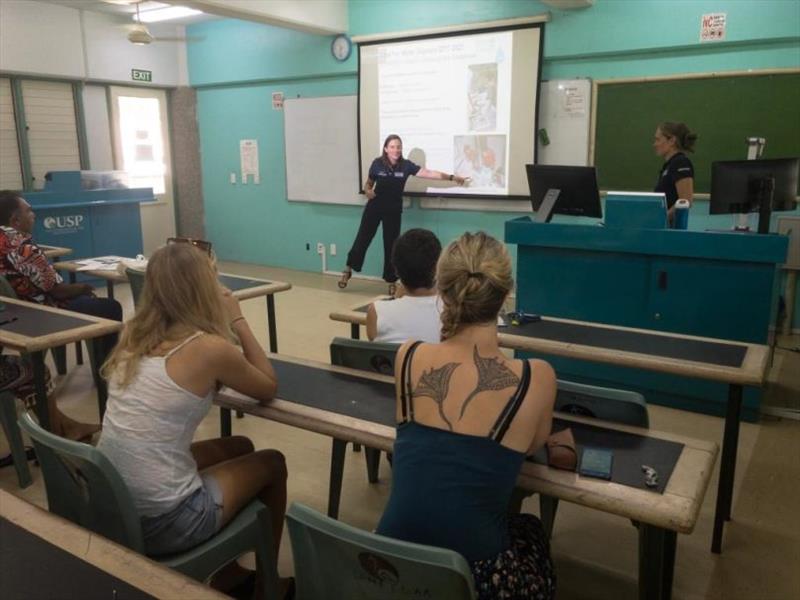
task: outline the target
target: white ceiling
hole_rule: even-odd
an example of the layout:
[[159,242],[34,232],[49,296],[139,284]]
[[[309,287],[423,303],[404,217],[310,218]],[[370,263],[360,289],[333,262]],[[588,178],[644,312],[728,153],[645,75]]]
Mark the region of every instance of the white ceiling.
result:
[[[136,11],[135,6],[137,0],[39,0],[37,1],[61,5],[77,9],[98,12],[115,15],[131,20]],[[209,14],[202,14],[166,21],[165,23],[177,25],[186,25],[202,21],[213,20],[220,18]],[[162,4],[176,4],[180,5],[180,2],[162,2]]]

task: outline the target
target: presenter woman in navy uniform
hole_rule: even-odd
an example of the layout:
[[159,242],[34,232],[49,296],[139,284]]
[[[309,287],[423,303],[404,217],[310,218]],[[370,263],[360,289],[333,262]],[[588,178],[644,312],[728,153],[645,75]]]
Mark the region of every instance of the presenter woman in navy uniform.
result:
[[391,259],[393,245],[400,232],[402,208],[402,195],[407,179],[411,176],[437,180],[448,180],[462,186],[468,179],[455,175],[424,168],[402,157],[402,140],[398,135],[392,134],[387,137],[383,145],[382,155],[373,161],[363,190],[368,200],[364,210],[359,229],[352,247],[348,253],[346,267],[338,284],[341,289],[346,287],[353,271],[361,271],[367,250],[377,230],[379,223],[383,224],[384,257],[383,278],[389,285],[389,294],[394,296],[397,278]]
[[691,162],[685,153],[694,151],[694,147],[697,137],[684,123],[664,122],[657,127],[654,138],[653,145],[656,154],[664,159],[654,191],[666,194],[669,222],[673,223],[675,210],[674,205],[678,199],[685,199],[692,203],[694,190],[694,170]]

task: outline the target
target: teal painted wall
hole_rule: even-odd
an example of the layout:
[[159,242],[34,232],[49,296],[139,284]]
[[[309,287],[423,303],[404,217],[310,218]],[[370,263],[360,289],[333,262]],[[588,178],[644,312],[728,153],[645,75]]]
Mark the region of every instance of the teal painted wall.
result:
[[[315,250],[315,242],[336,243],[339,255],[328,258],[328,269],[341,270],[360,219],[360,207],[287,202],[284,157],[283,113],[271,109],[271,92],[280,91],[288,97],[354,94],[357,90],[357,60],[355,54],[342,64],[330,56],[331,36],[321,36],[247,22],[227,20],[200,23],[189,27],[188,34],[204,38],[188,45],[190,83],[198,89],[198,115],[201,143],[206,231],[222,259],[317,271],[322,267]],[[575,11],[551,11],[552,19],[546,26],[543,74],[544,79],[579,77],[600,79],[730,70],[800,67],[800,2],[787,0],[598,0],[592,8]],[[550,9],[534,0],[405,0],[349,0],[349,35],[362,35],[535,15]],[[415,199],[404,215],[403,228],[424,227],[434,230],[445,243],[465,230],[483,229],[502,238],[504,221],[518,215],[513,213],[422,210]],[[262,185],[229,185],[229,172],[238,172],[238,141],[244,138],[258,138]],[[727,12],[728,21],[726,42],[699,44],[700,15],[712,12]],[[689,222],[692,229],[730,226],[730,218],[708,216],[705,202],[696,202]],[[364,273],[379,276],[382,262],[382,246],[379,233],[367,256]],[[654,174],[661,162],[653,156]],[[795,313],[800,316],[800,293]]]

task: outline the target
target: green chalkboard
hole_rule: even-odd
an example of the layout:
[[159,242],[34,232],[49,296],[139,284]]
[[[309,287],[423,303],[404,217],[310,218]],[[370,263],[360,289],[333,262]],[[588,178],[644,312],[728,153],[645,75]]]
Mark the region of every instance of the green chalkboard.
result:
[[658,123],[664,121],[683,121],[699,136],[694,154],[688,154],[695,167],[695,192],[709,192],[712,162],[719,160],[742,160],[747,158],[746,137],[762,137],[767,139],[763,158],[800,157],[800,73],[762,75],[720,76],[710,78],[598,84],[594,164],[598,171],[598,182],[601,189],[651,191],[655,185],[662,160],[654,154],[652,147],[653,136]]

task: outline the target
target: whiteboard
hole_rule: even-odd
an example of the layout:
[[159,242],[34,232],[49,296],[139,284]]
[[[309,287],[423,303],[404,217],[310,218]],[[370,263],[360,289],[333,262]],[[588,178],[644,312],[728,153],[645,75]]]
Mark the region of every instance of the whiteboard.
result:
[[288,200],[340,204],[364,205],[366,201],[365,197],[360,195],[357,136],[357,96],[331,96],[325,97],[286,99],[284,103],[284,128],[287,194]]
[[538,136],[538,163],[552,165],[588,166],[589,161],[590,118],[591,102],[591,79],[572,79],[570,80],[554,80],[542,82],[539,111],[539,129],[545,129],[549,138],[549,145],[543,145]]

